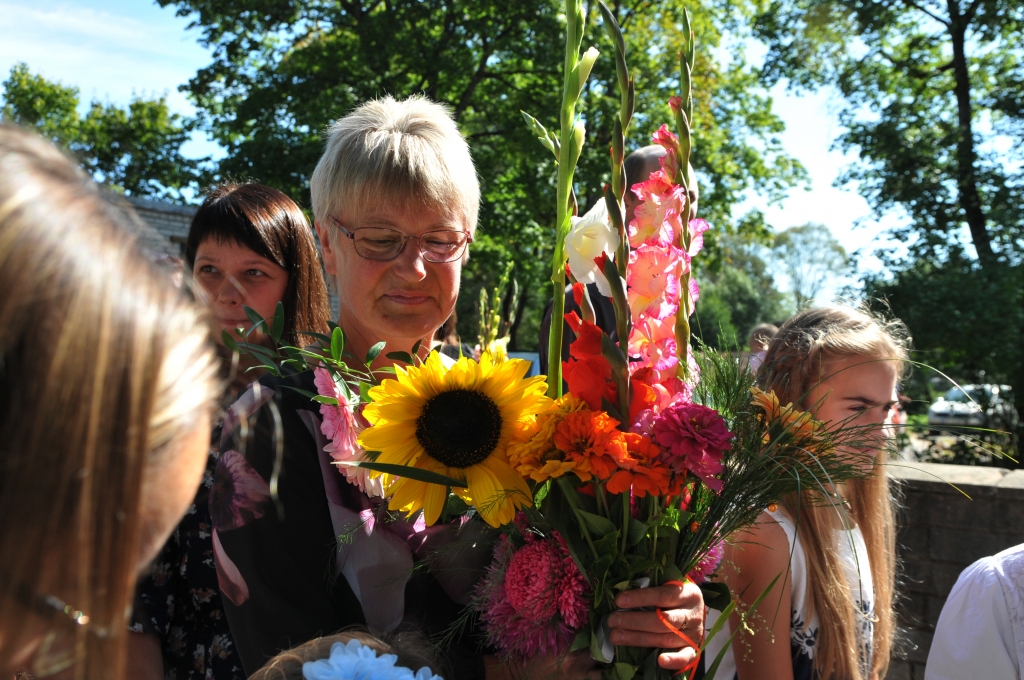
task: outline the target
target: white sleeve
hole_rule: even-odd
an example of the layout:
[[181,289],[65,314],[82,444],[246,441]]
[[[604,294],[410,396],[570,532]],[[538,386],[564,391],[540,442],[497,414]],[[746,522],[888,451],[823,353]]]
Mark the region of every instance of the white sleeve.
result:
[[954,586],[941,612],[929,653],[924,680],[964,680],[968,678],[984,678],[988,680],[1020,680],[1020,676],[1013,632],[1003,591],[989,559],[985,558],[965,569]]

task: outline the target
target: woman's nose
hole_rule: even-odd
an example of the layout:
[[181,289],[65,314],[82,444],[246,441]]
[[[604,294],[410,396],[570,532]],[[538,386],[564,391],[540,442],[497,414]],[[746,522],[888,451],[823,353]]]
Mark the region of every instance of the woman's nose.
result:
[[400,277],[409,280],[419,281],[425,277],[426,271],[426,262],[420,250],[420,241],[413,239],[409,239],[404,248],[395,261],[394,270]]
[[225,277],[218,289],[216,299],[218,303],[232,306],[240,304],[244,301],[244,292],[239,282],[233,277]]

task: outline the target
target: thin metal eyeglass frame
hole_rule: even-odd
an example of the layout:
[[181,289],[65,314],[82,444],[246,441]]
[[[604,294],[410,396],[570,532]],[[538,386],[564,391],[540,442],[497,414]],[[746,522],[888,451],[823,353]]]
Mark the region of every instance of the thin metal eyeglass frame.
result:
[[[351,231],[345,228],[336,218],[329,216],[329,218],[342,234],[353,241],[355,247],[355,232],[365,228],[385,229],[401,235],[403,240],[401,245],[394,257],[385,260],[366,257],[360,253],[358,248],[355,249],[357,254],[364,259],[372,261],[389,262],[398,258],[404,250],[408,241],[413,240],[417,241],[419,252],[426,262],[441,264],[453,262],[462,257],[473,240],[472,234],[463,230],[435,230],[416,236],[406,235],[399,231],[388,227],[364,227],[355,229]],[[428,254],[424,251],[420,239],[427,234],[437,231],[454,231],[465,235],[466,241],[461,247],[457,255],[448,260],[440,261],[428,259]]]

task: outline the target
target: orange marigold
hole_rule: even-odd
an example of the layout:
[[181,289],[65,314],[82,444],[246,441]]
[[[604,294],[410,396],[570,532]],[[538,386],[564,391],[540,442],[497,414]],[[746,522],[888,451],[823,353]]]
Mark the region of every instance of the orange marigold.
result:
[[670,469],[656,459],[660,452],[658,446],[648,437],[633,433],[623,433],[628,455],[620,464],[620,469],[609,480],[606,487],[609,492],[618,494],[627,492],[632,488],[633,494],[639,497],[646,496],[648,492],[654,495],[664,495],[668,493],[670,485]]
[[622,432],[616,429],[618,422],[605,413],[586,410],[567,414],[555,429],[554,444],[561,451],[565,453],[566,460],[578,463],[573,470],[582,481],[589,481],[594,474],[601,480],[608,479],[616,470],[627,455],[625,440]]
[[567,460],[565,454],[556,447],[554,441],[555,430],[566,414],[580,411],[587,408],[585,402],[570,395],[565,395],[554,402],[551,407],[537,416],[535,420],[519,426],[509,445],[508,452],[511,464],[518,473],[537,482],[559,477],[577,466],[577,461]]

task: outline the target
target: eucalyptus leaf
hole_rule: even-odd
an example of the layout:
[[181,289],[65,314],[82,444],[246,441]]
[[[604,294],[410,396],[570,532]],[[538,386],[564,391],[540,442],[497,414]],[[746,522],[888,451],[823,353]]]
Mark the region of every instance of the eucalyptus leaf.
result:
[[285,320],[285,312],[283,303],[279,301],[276,307],[273,319],[271,331],[271,336],[275,343],[279,343],[284,330]]
[[380,354],[386,345],[386,342],[382,341],[372,346],[367,353],[364,364],[370,365]]
[[221,337],[222,341],[226,348],[235,353],[241,353],[238,345],[228,332],[227,330],[222,330]]
[[412,355],[406,352],[402,351],[397,351],[395,352],[391,352],[385,355],[385,357],[394,361],[399,361],[411,365],[414,363]]
[[284,385],[283,387],[290,390],[298,393],[312,400],[321,395],[299,388],[287,385]]
[[243,310],[250,321],[253,325],[253,328],[263,327],[265,331],[270,331],[265,320],[258,312],[251,308],[243,305]]
[[332,333],[330,345],[331,349],[331,356],[336,360],[340,360],[344,349],[344,333],[339,327],[335,327]]

